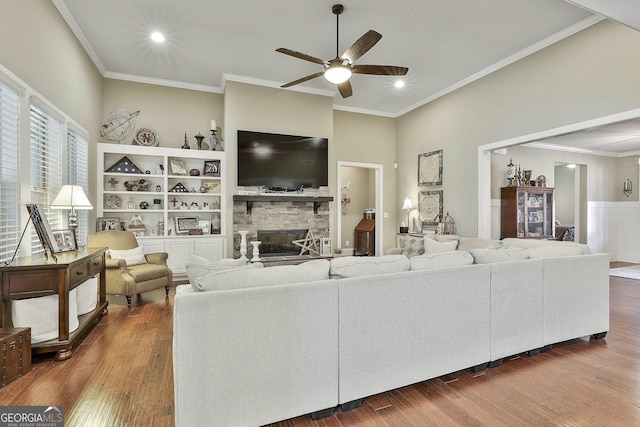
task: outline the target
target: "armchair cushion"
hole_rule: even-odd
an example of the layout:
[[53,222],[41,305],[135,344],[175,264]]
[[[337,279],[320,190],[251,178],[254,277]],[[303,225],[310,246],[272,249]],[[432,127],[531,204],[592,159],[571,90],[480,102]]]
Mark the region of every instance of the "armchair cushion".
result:
[[147,263],[144,253],[144,248],[140,246],[132,249],[121,250],[109,249],[108,252],[111,258],[116,259],[124,259],[129,267],[133,266]]
[[134,279],[136,283],[162,278],[167,276],[167,272],[168,268],[163,265],[144,263],[129,267],[129,273]]

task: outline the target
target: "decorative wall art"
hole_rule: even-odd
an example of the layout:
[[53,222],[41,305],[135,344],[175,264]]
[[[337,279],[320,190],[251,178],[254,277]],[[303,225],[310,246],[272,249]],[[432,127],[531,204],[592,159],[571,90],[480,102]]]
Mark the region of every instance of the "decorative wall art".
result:
[[443,190],[438,190],[436,191],[423,191],[419,192],[419,214],[422,221],[429,223],[438,223],[443,221]]
[[418,155],[418,185],[429,186],[437,186],[442,185],[443,161],[443,150],[439,150],[421,154]]

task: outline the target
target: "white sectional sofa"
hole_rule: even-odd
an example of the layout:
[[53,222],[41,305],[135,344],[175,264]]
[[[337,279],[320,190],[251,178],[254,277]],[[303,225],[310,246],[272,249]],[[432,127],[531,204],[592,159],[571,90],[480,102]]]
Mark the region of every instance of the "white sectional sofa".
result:
[[591,335],[601,339],[609,329],[609,255],[588,253],[587,246],[562,242],[536,242],[507,239],[501,242],[460,239],[458,246],[470,251],[430,252],[422,256],[388,255],[381,257],[347,257],[309,262],[298,266],[260,267],[221,270],[220,265],[192,269],[191,284],[180,288],[175,297],[173,357],[176,426],[258,426],[309,413],[319,416],[329,415],[338,404],[347,409],[357,406],[365,397],[460,370],[500,365],[502,358],[525,352],[535,354],[558,342]]

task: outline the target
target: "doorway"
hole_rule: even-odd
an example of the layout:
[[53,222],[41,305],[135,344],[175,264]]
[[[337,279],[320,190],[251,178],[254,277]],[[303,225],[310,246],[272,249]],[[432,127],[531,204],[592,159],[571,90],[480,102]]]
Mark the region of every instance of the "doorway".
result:
[[337,165],[337,188],[336,193],[338,197],[336,228],[336,241],[333,248],[342,248],[344,254],[351,254],[355,246],[354,237],[354,228],[363,217],[365,209],[375,209],[375,255],[379,256],[383,251],[383,222],[381,216],[383,209],[382,203],[383,199],[382,189],[383,165],[377,164],[339,161]]
[[[478,237],[487,239],[491,238],[491,153],[507,147],[544,140],[552,137],[585,130],[628,120],[640,118],[640,108],[629,111],[547,130],[531,134],[483,145],[478,147]],[[580,179],[580,200],[581,211],[579,217],[580,225],[576,230],[580,237],[579,241],[587,244],[587,222],[586,169]]]

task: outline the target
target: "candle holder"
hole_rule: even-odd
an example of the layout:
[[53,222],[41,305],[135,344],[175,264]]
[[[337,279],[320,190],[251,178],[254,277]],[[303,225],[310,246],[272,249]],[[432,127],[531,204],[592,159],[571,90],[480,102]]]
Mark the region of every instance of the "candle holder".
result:
[[216,129],[212,129],[211,132],[212,134],[209,141],[210,141],[211,150],[214,151],[215,151],[218,144],[218,141],[216,133]]
[[248,258],[246,257],[247,251],[247,242],[246,237],[249,232],[250,231],[243,230],[242,231],[238,231],[241,237],[240,248],[240,259],[243,260],[248,261]]
[[249,242],[253,245],[253,256],[251,259],[252,262],[262,261],[261,260],[259,256],[259,245],[263,242],[259,241],[253,241]]

